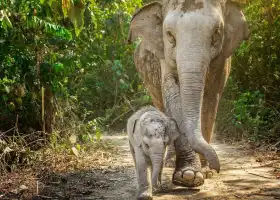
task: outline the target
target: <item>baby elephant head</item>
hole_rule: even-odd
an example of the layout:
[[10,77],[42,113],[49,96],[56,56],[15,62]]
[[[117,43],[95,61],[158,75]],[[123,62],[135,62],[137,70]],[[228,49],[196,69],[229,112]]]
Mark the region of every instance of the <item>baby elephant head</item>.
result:
[[161,176],[162,170],[164,163],[164,157],[166,152],[167,146],[173,142],[179,135],[179,131],[175,120],[165,116],[163,113],[156,111],[149,111],[142,115],[139,120],[140,126],[140,132],[139,137],[137,142],[139,142],[139,146],[142,146],[143,151],[150,159],[152,166],[152,175],[151,179],[153,188],[157,188],[158,185],[161,181]]
[[164,154],[166,150],[166,147],[172,143],[179,136],[179,132],[176,121],[173,119],[165,116],[164,114],[157,111],[152,111],[144,114],[142,116],[139,121],[140,121],[140,131],[142,139],[142,143],[141,144],[143,149],[147,154],[151,156],[155,155]]

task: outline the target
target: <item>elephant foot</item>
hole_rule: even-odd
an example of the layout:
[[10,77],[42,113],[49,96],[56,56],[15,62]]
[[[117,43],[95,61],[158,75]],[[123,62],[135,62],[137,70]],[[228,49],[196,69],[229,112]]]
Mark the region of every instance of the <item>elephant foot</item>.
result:
[[201,164],[200,160],[199,155],[194,152],[190,146],[186,137],[186,136],[182,135],[175,141],[176,159],[176,166],[175,171],[173,175],[172,183],[175,185],[186,187],[196,187],[200,186],[204,184],[204,179],[203,175],[201,171]]
[[186,168],[179,170],[175,171],[173,175],[173,181],[172,181],[174,185],[176,185],[186,187],[196,187],[200,186],[204,184],[204,178],[202,172],[194,170],[195,169],[191,168],[186,167]]
[[162,190],[162,185],[157,185],[159,186],[155,186],[152,188],[153,194],[155,194],[160,193]]
[[151,188],[143,188],[141,189],[140,189],[137,196],[137,200],[151,200],[153,199],[151,190],[149,189]]
[[186,157],[181,157],[181,160],[179,159],[176,164],[177,164],[176,170],[175,171],[173,175],[173,184],[176,185],[186,187],[196,187],[200,186],[204,184],[204,178],[203,174],[201,170],[201,166],[199,158],[197,155],[193,154],[192,159],[183,159]]

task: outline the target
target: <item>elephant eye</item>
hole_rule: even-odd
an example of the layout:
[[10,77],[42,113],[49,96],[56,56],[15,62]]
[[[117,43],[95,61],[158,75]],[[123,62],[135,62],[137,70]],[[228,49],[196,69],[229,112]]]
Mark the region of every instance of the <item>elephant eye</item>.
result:
[[144,144],[147,149],[149,149],[149,145],[145,143],[146,144]]
[[221,35],[221,32],[219,28],[216,28],[214,34],[213,33],[212,38],[211,45],[213,46],[217,46],[219,43]]
[[176,46],[176,39],[175,38],[170,31],[167,31],[167,37],[168,41],[172,44],[173,48]]

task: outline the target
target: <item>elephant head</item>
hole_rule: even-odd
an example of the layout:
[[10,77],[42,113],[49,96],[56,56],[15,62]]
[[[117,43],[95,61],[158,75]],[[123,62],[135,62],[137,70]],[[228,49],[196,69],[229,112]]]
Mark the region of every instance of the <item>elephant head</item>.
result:
[[136,12],[131,21],[129,36],[129,41],[133,41],[139,37],[142,41],[142,45],[159,59],[164,62],[166,66],[175,70],[178,75],[178,82],[180,90],[180,95],[184,130],[186,130],[188,140],[192,148],[197,152],[203,154],[210,163],[210,167],[219,171],[219,160],[214,150],[204,139],[201,132],[201,121],[203,97],[207,72],[210,67],[215,67],[214,63],[218,60],[226,60],[241,43],[241,42],[249,37],[249,33],[245,18],[237,4],[229,0],[164,0],[163,3],[155,2],[145,6]]

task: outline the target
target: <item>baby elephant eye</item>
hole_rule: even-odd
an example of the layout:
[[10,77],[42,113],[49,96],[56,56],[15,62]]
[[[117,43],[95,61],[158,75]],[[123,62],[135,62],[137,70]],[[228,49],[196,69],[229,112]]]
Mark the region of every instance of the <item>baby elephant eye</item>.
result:
[[145,147],[148,149],[149,149],[149,145],[145,143]]

